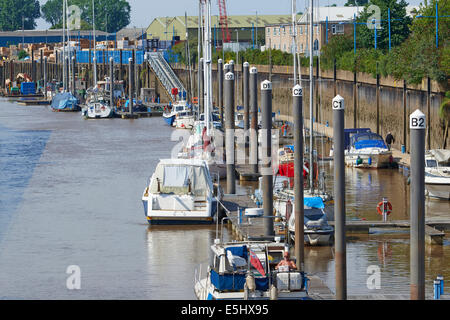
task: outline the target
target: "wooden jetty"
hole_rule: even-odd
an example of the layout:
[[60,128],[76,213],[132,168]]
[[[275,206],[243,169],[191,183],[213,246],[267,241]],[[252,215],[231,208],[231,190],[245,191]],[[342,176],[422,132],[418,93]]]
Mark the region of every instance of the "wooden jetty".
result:
[[259,173],[253,173],[251,169],[251,165],[237,165],[235,170],[237,178],[241,181],[258,181],[259,177],[261,177],[261,174]]
[[46,105],[50,105],[51,103],[51,101],[50,100],[38,99],[40,100],[32,99],[28,99],[24,100],[19,100],[18,99],[17,104],[25,106],[29,106]]
[[145,117],[157,117],[162,116],[162,112],[160,111],[137,111],[132,113],[134,114],[130,114],[129,112],[120,111],[116,111],[117,116],[123,119],[135,119]]

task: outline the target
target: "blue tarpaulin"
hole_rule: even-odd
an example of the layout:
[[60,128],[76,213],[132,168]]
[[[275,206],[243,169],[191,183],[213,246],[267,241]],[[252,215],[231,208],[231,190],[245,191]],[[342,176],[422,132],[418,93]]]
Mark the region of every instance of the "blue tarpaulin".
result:
[[233,255],[241,257],[245,259],[249,258],[248,257],[247,247],[244,245],[242,246],[236,247],[232,247],[226,248],[226,251],[230,251]]
[[304,197],[304,206],[306,206],[312,208],[324,209],[325,207],[324,203],[321,197]]
[[356,142],[355,142],[354,146],[356,150],[367,148],[383,148],[387,149],[387,147],[383,140],[361,140]]
[[[219,291],[230,290],[238,291],[244,289],[244,285],[246,281],[246,274],[244,273],[226,274],[220,275],[212,269],[211,272],[211,282]],[[255,279],[256,290],[268,290],[269,281],[267,277],[259,277]]]

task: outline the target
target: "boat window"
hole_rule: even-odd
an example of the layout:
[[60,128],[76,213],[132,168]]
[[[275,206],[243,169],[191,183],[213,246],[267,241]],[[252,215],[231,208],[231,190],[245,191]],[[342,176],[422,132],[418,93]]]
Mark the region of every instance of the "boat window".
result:
[[184,107],[180,106],[181,107],[176,107],[175,110],[178,111],[183,111],[184,109]]
[[426,160],[426,167],[437,167],[437,161],[433,159],[428,159],[430,160]]

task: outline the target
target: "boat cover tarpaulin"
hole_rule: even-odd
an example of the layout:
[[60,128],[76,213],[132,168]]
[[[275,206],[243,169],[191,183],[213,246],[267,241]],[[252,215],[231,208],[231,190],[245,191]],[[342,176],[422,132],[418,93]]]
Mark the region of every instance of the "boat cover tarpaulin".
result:
[[[220,291],[230,290],[237,291],[243,290],[246,280],[246,273],[223,274],[221,275],[211,269],[211,283]],[[269,281],[267,277],[255,278],[255,284],[257,290],[267,290]]]
[[435,150],[430,150],[431,154],[435,157],[438,162],[450,162],[450,150],[444,149],[433,149]]
[[382,148],[387,149],[387,147],[384,142],[385,141],[379,140],[362,140],[355,142],[354,146],[357,150],[361,149],[370,148]]
[[321,197],[304,197],[304,206],[312,208],[324,209],[325,207],[324,203]]
[[73,96],[70,92],[65,92],[67,93],[61,93],[57,94],[53,97],[51,107],[56,110],[62,110],[67,109],[72,110],[76,108],[77,104],[77,98]]
[[230,251],[233,255],[241,257],[247,260],[248,256],[247,246],[243,245],[243,246],[234,247],[230,247],[226,248],[226,251]]

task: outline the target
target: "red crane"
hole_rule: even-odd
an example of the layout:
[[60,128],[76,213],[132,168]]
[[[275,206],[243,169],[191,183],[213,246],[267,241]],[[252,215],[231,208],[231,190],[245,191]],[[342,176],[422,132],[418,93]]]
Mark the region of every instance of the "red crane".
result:
[[228,26],[228,20],[226,6],[226,0],[218,0],[219,13],[220,19],[219,24],[222,30],[222,35],[223,43],[227,43],[230,42],[231,38],[230,31],[229,33]]

